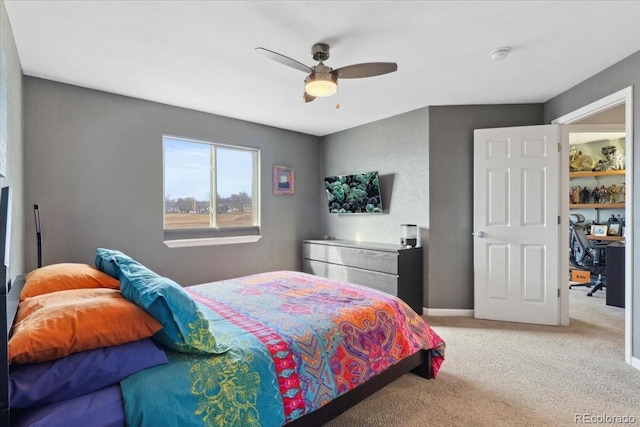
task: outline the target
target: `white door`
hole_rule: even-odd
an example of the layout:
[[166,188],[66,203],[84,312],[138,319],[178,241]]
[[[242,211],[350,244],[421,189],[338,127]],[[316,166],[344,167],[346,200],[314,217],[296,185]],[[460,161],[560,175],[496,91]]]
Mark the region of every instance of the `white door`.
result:
[[563,240],[560,231],[567,227],[559,224],[562,206],[560,195],[562,180],[560,173],[561,148],[561,127],[557,125],[475,130],[474,138],[474,312],[476,318],[553,325],[560,325],[560,286],[562,282],[561,267],[559,248]]

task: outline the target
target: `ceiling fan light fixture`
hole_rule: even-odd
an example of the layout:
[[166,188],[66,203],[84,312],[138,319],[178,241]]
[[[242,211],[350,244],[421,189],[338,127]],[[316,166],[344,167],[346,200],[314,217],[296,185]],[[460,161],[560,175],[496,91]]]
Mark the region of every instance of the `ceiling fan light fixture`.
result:
[[331,73],[311,73],[305,80],[305,92],[314,97],[325,97],[333,95],[337,92],[337,77]]
[[318,43],[312,47],[312,53],[313,59],[319,63],[311,67],[300,62],[271,50],[260,47],[255,48],[256,51],[275,61],[295,69],[308,73],[304,81],[305,91],[302,98],[305,103],[311,102],[318,97],[327,97],[333,95],[337,92],[338,84],[338,79],[353,79],[377,76],[397,71],[397,64],[390,62],[375,62],[354,64],[335,69],[324,65],[324,61],[329,58],[329,48],[328,44]]

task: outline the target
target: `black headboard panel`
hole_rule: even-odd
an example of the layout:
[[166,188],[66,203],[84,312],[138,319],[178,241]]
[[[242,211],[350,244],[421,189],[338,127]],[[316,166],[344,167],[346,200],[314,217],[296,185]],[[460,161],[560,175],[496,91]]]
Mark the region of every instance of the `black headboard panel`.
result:
[[0,426],[9,426],[9,374],[8,351],[8,340],[16,313],[18,306],[20,293],[24,285],[24,276],[18,276],[15,281],[11,284],[9,293],[5,293],[6,289],[3,289],[0,298],[0,400]]
[[1,285],[4,289],[4,294],[8,293],[11,278],[10,277],[9,269],[10,247],[11,225],[11,196],[10,187],[7,186],[0,189],[0,281]]

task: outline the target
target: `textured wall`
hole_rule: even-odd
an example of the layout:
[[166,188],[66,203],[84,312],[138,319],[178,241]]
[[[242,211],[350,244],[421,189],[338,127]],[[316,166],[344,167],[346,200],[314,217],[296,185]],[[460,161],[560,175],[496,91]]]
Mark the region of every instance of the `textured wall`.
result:
[[[316,137],[227,118],[25,76],[25,128],[26,202],[39,203],[41,208],[44,245],[44,264],[59,262],[93,262],[93,252],[97,246],[120,249],[158,272],[186,285],[278,269],[301,269],[300,241],[320,235],[318,184],[320,178],[319,141]],[[262,239],[256,243],[168,249],[163,242],[162,133],[201,139],[244,144],[261,148]],[[274,164],[291,165],[296,173],[295,196],[273,196],[272,191],[272,168]],[[35,243],[28,239],[27,252],[28,267],[33,268],[35,261]],[[33,225],[29,223],[28,236],[34,235]]]
[[429,152],[431,174],[429,192],[431,201],[430,216],[431,230],[430,234],[428,308],[459,309],[474,309],[474,297],[473,243],[472,239],[473,223],[473,133],[474,129],[534,125],[542,123],[542,104],[524,104],[522,105],[482,105],[430,107]]
[[[349,174],[377,170],[381,177],[381,188],[384,213],[380,215],[376,214],[340,215],[328,213],[328,208],[322,210],[323,232],[337,238],[400,244],[400,224],[413,223],[424,229],[429,229],[428,215],[429,199],[427,190],[429,181],[428,138],[428,109],[422,109],[323,137],[325,162],[323,169],[324,176]],[[317,183],[322,188],[323,182]]]

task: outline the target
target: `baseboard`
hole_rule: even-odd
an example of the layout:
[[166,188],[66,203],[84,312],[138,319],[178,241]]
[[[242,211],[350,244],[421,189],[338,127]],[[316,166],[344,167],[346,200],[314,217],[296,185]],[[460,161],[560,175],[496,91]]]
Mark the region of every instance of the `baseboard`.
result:
[[474,317],[474,309],[444,309],[424,308],[423,306],[423,315],[430,316],[445,316],[468,317]]
[[633,357],[631,359],[631,366],[637,369],[638,370],[640,370],[640,359]]

